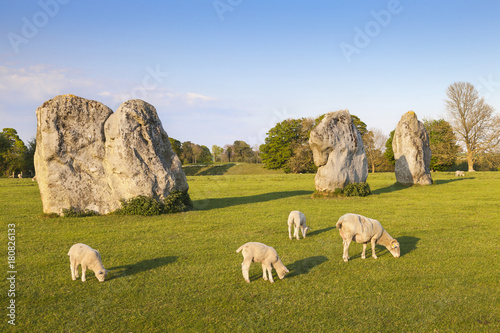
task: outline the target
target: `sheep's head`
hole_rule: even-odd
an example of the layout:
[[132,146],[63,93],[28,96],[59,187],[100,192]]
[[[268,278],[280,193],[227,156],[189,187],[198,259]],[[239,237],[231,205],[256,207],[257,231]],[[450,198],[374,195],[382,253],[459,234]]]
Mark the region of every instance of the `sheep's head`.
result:
[[96,278],[100,281],[98,282],[103,282],[108,274],[108,272],[105,268],[104,270],[99,270],[99,271],[95,273]]
[[399,258],[400,256],[400,246],[399,242],[395,239],[393,239],[390,244],[389,249],[389,250],[395,258]]
[[289,271],[284,265],[281,269],[277,270],[276,270],[278,274],[278,276],[281,280],[282,279],[284,278],[286,273],[289,273]]

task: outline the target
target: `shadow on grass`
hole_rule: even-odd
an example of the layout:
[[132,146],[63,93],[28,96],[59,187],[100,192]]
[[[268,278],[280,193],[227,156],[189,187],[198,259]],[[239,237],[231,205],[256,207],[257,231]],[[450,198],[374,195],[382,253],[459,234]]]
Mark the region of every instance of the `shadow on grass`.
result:
[[252,203],[265,202],[285,198],[302,195],[310,195],[314,192],[301,190],[302,191],[287,191],[266,193],[257,195],[249,196],[238,197],[220,198],[216,198],[200,200],[193,200],[193,210],[209,210],[213,209],[229,207],[239,205]]
[[314,230],[307,233],[306,235],[307,237],[312,236],[314,236],[320,234],[324,232],[330,231],[331,230],[336,228],[334,227],[329,227],[322,229],[318,230]]
[[285,277],[290,278],[297,276],[308,273],[315,267],[320,265],[329,259],[324,256],[315,256],[303,259],[302,259],[295,262],[286,266],[290,272]]
[[393,192],[406,189],[412,186],[410,185],[405,185],[397,182],[389,186],[374,190],[372,192],[373,195],[377,195],[380,194]]
[[403,256],[417,249],[417,244],[420,239],[420,238],[409,236],[401,236],[397,238],[397,239],[400,244],[400,255]]
[[457,181],[465,180],[469,179],[473,179],[476,177],[462,177],[458,178],[459,177],[452,179],[444,179],[436,180],[435,179],[434,184],[438,185],[445,184]]
[[135,264],[118,266],[113,267],[108,269],[110,276],[109,280],[111,280],[124,277],[154,269],[174,262],[179,258],[176,256],[169,256],[165,257],[145,260],[139,262]]
[[189,165],[183,166],[183,170],[186,176],[200,176],[219,175],[223,175],[232,167],[236,165],[235,163],[229,163],[225,164],[208,166],[210,165]]

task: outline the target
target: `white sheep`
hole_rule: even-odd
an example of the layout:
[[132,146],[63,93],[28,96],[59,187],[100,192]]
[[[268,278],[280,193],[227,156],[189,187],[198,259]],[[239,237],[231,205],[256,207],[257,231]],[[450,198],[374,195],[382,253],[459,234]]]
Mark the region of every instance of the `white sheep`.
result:
[[343,240],[343,259],[346,263],[350,258],[348,254],[348,249],[351,241],[353,240],[358,243],[363,243],[363,249],[361,258],[365,260],[365,253],[368,242],[371,242],[372,252],[372,257],[377,259],[375,251],[375,245],[378,244],[385,246],[390,251],[394,257],[398,258],[400,255],[400,245],[398,241],[390,236],[384,229],[379,221],[356,214],[349,213],[340,217],[336,224],[336,226]]
[[456,177],[462,176],[463,178],[465,175],[465,173],[463,171],[457,170],[455,174]]
[[[258,242],[249,242],[236,249],[236,254],[241,251],[244,259],[242,263],[242,273],[244,278],[247,283],[250,283],[249,274],[249,268],[252,262],[259,262],[262,264],[263,276],[264,281],[269,279],[272,284],[274,281],[272,275],[272,268],[275,269],[280,279],[283,279],[285,275],[289,271],[283,264],[274,248]],[[267,270],[268,277],[265,275]]]
[[70,265],[72,280],[76,280],[79,276],[78,275],[78,266],[81,265],[82,267],[82,277],[81,279],[84,283],[86,280],[86,270],[87,268],[94,271],[95,275],[100,282],[103,282],[108,272],[104,267],[102,263],[100,255],[98,251],[93,249],[89,246],[81,243],[79,243],[72,246],[67,254],[70,258]]
[[[306,224],[306,220],[305,216],[302,212],[298,211],[291,211],[288,218],[288,228],[290,241],[294,236],[298,241],[299,239],[299,228],[301,231],[304,239],[305,237],[306,239],[306,234],[309,229],[310,231],[310,229]],[[294,227],[294,233],[292,238],[292,236],[291,232],[292,224]]]

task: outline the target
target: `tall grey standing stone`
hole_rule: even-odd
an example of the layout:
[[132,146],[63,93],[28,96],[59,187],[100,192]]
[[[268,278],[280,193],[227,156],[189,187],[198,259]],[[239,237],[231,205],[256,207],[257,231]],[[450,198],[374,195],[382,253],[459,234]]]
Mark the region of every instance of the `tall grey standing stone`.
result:
[[394,157],[396,161],[395,168],[396,181],[403,184],[410,184],[429,185],[433,183],[430,171],[431,150],[429,143],[429,137],[423,124],[418,120],[416,115],[412,110],[403,115],[396,127],[392,143]]
[[133,100],[123,103],[116,113],[101,103],[70,95],[62,95],[47,101],[37,109],[37,130],[35,160],[36,175],[41,195],[44,212],[62,214],[64,209],[72,208],[79,211],[90,210],[104,214],[120,209],[122,199],[127,199],[141,195],[162,199],[169,195],[173,190],[188,191],[187,181],[178,158],[172,149],[170,143],[153,106],[143,101]]
[[121,105],[115,113],[110,116],[106,122],[104,130],[106,141],[106,152],[104,164],[108,172],[109,183],[114,196],[118,198],[128,198],[143,195],[157,199],[164,199],[174,190],[187,191],[188,187],[186,178],[180,161],[172,148],[167,134],[164,130],[155,108],[151,105],[141,100],[129,100]]
[[347,110],[327,113],[322,120],[311,132],[309,142],[310,147],[313,152],[314,162],[318,169],[315,179],[316,190],[323,192],[333,192],[337,189],[343,189],[347,184],[365,182],[368,176],[368,165],[365,151],[361,136],[354,125],[351,116]]

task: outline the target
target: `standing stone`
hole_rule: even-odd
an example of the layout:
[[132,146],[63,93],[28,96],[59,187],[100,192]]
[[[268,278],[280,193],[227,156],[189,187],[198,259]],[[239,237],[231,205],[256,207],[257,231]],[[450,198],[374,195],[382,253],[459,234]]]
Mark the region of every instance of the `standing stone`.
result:
[[394,155],[396,161],[395,168],[396,181],[403,184],[412,184],[429,185],[433,183],[430,172],[431,152],[429,142],[429,137],[423,124],[418,120],[416,115],[412,110],[403,115],[395,130],[392,144]]
[[129,100],[121,105],[115,113],[110,116],[106,122],[104,129],[106,140],[106,152],[104,165],[108,172],[108,181],[115,198],[129,198],[143,195],[160,200],[165,198],[174,190],[186,191],[189,187],[179,159],[172,149],[168,136],[163,128],[154,106],[141,100]]
[[117,210],[122,206],[120,200],[143,195],[162,200],[174,190],[188,191],[187,181],[178,158],[172,149],[170,143],[153,106],[141,100],[133,100],[123,103],[116,113],[101,103],[70,95],[54,97],[37,109],[37,130],[35,160],[36,177],[40,190],[44,212],[62,214],[64,209],[72,208],[78,211],[89,210],[104,214]]
[[323,192],[333,192],[337,189],[343,189],[348,183],[354,183],[365,182],[368,176],[368,165],[365,151],[361,136],[354,125],[348,110],[327,113],[322,120],[311,132],[309,142],[310,147],[313,152],[314,162],[318,169],[315,179],[316,190]]
[[37,120],[36,148],[34,160],[37,181],[39,186],[44,212],[61,214],[63,209],[74,207],[96,211],[109,211],[110,189],[107,184],[103,163],[105,151],[104,123],[113,111],[101,103],[70,95],[56,97],[46,102],[36,110]]

